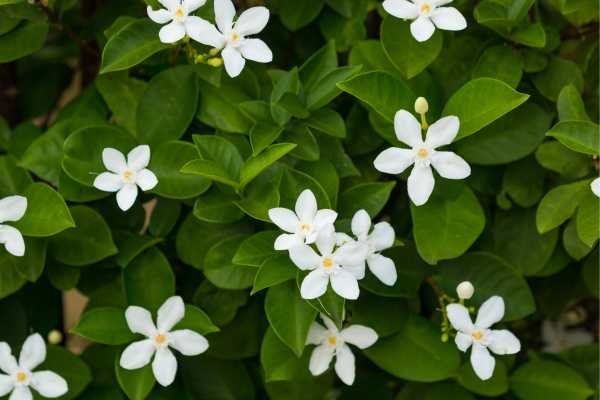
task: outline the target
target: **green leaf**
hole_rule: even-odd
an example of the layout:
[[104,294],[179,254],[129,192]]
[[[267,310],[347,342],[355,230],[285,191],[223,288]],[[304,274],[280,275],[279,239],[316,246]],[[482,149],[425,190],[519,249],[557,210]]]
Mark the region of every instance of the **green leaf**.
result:
[[547,132],[547,135],[555,138],[565,146],[574,151],[581,153],[593,155],[598,155],[600,152],[600,131],[597,124],[587,121],[562,121],[555,125],[551,130]]
[[288,255],[274,255],[264,260],[264,261],[260,266],[255,278],[251,294],[253,295],[259,291],[296,278],[298,271],[297,267],[291,262]]
[[224,193],[215,186],[213,186],[208,192],[197,198],[194,207],[193,213],[195,217],[203,221],[211,223],[232,223],[238,221],[243,218],[244,214],[236,205],[234,201],[238,199],[238,196],[228,193]]
[[114,71],[124,70],[134,66],[142,62],[149,57],[158,52],[169,47],[169,46],[160,42],[158,34],[160,27],[159,25],[147,19],[133,20],[120,30],[109,39],[104,48],[102,54],[102,61],[100,71],[101,74]]
[[27,210],[23,218],[13,224],[24,236],[43,237],[51,236],[61,232],[68,228],[74,227],[75,223],[62,197],[54,190],[50,186],[43,183],[33,183],[26,188],[22,195],[26,197],[28,201]]
[[293,208],[298,197],[303,190],[310,189],[316,197],[319,208],[331,208],[331,202],[327,194],[321,185],[313,178],[309,175],[297,170],[290,168],[286,168],[282,177],[280,188],[281,200],[281,207]]
[[567,148],[557,141],[549,141],[541,144],[537,149],[535,155],[538,162],[545,168],[571,178],[581,178],[590,174],[592,167],[589,156],[584,154],[575,152]]
[[16,264],[15,257],[6,252],[2,249],[0,252],[0,262],[2,266],[0,269],[0,300],[16,292],[26,283],[26,279],[20,274]]
[[138,336],[129,329],[125,316],[125,310],[112,307],[98,307],[90,310],[84,313],[76,325],[71,329],[71,333],[76,334],[86,339],[99,343],[110,345],[117,345],[126,344],[136,340]]
[[256,269],[251,267],[237,265],[232,262],[233,258],[245,236],[239,235],[226,238],[212,246],[206,254],[203,271],[209,281],[219,288],[224,289],[243,289],[251,287],[256,273]]
[[275,144],[268,147],[261,153],[248,159],[241,168],[240,173],[240,186],[243,188],[267,168],[291,151],[296,148],[296,144],[290,143],[278,143],[280,144]]
[[38,368],[39,371],[49,370],[58,374],[67,381],[69,391],[64,395],[59,398],[62,400],[68,400],[78,398],[81,393],[92,380],[92,375],[90,369],[82,359],[66,349],[61,347],[51,345],[47,347],[46,359]]
[[318,89],[318,82],[324,78],[328,74],[336,69],[338,65],[337,55],[334,41],[328,41],[327,44],[322,47],[310,56],[299,68],[299,77],[306,91],[310,93],[314,90]]
[[[413,221],[413,233],[418,252],[424,260],[430,264],[436,264],[438,261],[457,257],[465,253],[483,231],[485,224],[485,216],[477,198],[468,186],[460,182],[441,181],[427,203],[421,206],[416,206],[411,203],[411,213]],[[430,239],[435,236],[435,241]]]
[[510,377],[510,384],[511,390],[521,398],[535,400],[548,400],[552,399],[569,400],[585,400],[594,392],[589,386],[581,375],[571,368],[563,364],[553,361],[537,360],[528,362],[517,369]]
[[487,48],[480,57],[477,64],[472,71],[472,78],[486,77],[498,79],[506,83],[513,88],[517,87],[521,79],[523,72],[523,63],[519,54],[515,49],[505,44]]
[[577,226],[576,219],[571,219],[563,231],[562,240],[563,246],[570,257],[578,261],[582,259],[586,256],[592,251],[592,247],[589,246],[581,240],[578,234],[577,230]]
[[286,142],[290,142],[295,144],[298,146],[289,154],[292,156],[299,159],[309,161],[317,161],[321,157],[320,148],[316,138],[309,127],[304,124],[296,123],[288,126],[280,139]]
[[249,133],[250,141],[252,148],[254,157],[260,153],[270,145],[280,136],[283,131],[283,127],[270,123],[259,122],[253,126]]
[[[253,184],[247,188],[242,199],[234,202],[235,205],[247,215],[255,219],[266,222],[270,222],[268,215],[268,210],[279,206],[280,200],[280,195],[278,187],[281,175],[272,177],[268,172],[255,180]],[[273,182],[271,178],[276,179]]]
[[308,126],[319,131],[334,137],[341,138],[346,138],[346,127],[343,118],[335,111],[329,108],[323,108],[312,113],[310,117],[305,121]]
[[247,79],[248,75],[243,74],[234,80],[230,79],[223,80],[219,88],[202,80],[199,81],[200,91],[200,98],[197,119],[208,125],[226,132],[241,133],[246,134],[251,128],[252,124],[250,119],[242,112],[243,108],[239,106],[240,104],[254,99],[244,89],[243,83],[239,81]]
[[585,107],[579,91],[572,83],[563,87],[559,94],[557,101],[557,107],[560,121],[576,120],[589,121],[589,118],[585,109]]
[[47,246],[48,243],[46,239],[40,238],[24,238],[25,242],[25,248],[26,250],[24,256],[16,258],[16,267],[20,274],[26,279],[31,282],[36,282],[40,277],[44,270],[46,264]]
[[185,315],[183,319],[174,326],[172,330],[188,329],[201,334],[204,335],[211,333],[218,332],[219,328],[213,324],[208,315],[201,309],[193,305],[185,304]]
[[227,171],[213,161],[209,160],[196,159],[188,162],[179,170],[184,174],[194,175],[198,176],[233,187],[237,190],[240,186],[236,179],[232,178]]
[[319,80],[314,88],[306,89],[306,104],[309,110],[316,110],[325,106],[335,99],[342,91],[337,86],[338,83],[348,79],[360,72],[363,66],[358,66],[349,66],[336,68],[328,73]]
[[235,264],[248,266],[259,267],[263,264],[263,262],[272,256],[277,254],[277,251],[273,247],[275,240],[280,233],[281,232],[268,230],[259,232],[245,239],[240,245],[233,258],[233,263]]
[[210,173],[219,173],[218,177],[230,182],[231,186],[233,182],[237,182],[243,163],[243,159],[235,145],[225,138],[213,135],[193,135],[194,142],[203,160],[210,162],[202,163],[198,162],[198,160],[188,163],[183,169],[188,169],[186,166],[190,166],[196,164],[201,168],[195,170],[203,171],[206,167]]
[[184,133],[194,118],[197,108],[199,90],[197,78],[192,67],[188,66],[182,66],[168,69],[154,76],[140,99],[136,114],[137,138],[141,143],[153,145],[180,138]]
[[114,233],[115,240],[118,245],[119,251],[115,258],[116,264],[123,268],[127,267],[129,263],[144,251],[162,241],[162,239],[134,233],[123,230],[116,230]]
[[470,362],[465,362],[459,370],[457,380],[463,387],[474,393],[484,396],[500,396],[508,391],[508,381],[506,365],[497,359],[492,377],[484,382],[476,376]]
[[431,38],[424,42],[420,42],[416,41],[410,31],[410,23],[389,15],[388,14],[381,25],[381,42],[384,50],[389,59],[402,74],[405,79],[411,79],[420,73],[437,58],[441,51],[443,42],[443,35],[440,31],[436,31]]
[[411,314],[398,334],[380,339],[376,344],[364,351],[365,355],[378,366],[382,369],[398,378],[421,382],[435,382],[451,377],[459,366],[460,359],[458,351],[454,343],[448,342],[444,343],[440,339],[439,327],[420,316]]
[[324,4],[324,0],[314,0],[310,7],[306,7],[306,5],[299,2],[290,2],[288,1],[279,3],[279,14],[283,24],[287,28],[292,31],[295,31],[307,25],[315,19],[319,15]]
[[170,297],[174,295],[175,291],[175,279],[174,274],[168,261],[162,252],[155,247],[147,250],[132,261],[123,271],[123,284],[128,304],[140,306],[154,312]]
[[587,184],[583,199],[581,201],[576,217],[576,226],[577,234],[581,241],[591,248],[600,237],[600,203],[597,196],[590,191]]
[[[581,270],[582,279],[588,290],[592,295],[598,298],[600,295],[600,285],[599,268],[597,264],[598,257],[599,255],[597,250],[588,257],[586,259]],[[594,376],[596,375],[594,372]]]
[[497,119],[525,102],[529,97],[529,95],[518,92],[502,81],[490,78],[478,78],[468,82],[454,93],[450,98],[446,104],[443,111],[443,115],[453,115],[459,117],[460,121],[460,129],[455,141],[473,134],[477,132]]
[[0,156],[0,197],[4,197],[18,193],[22,193],[33,181],[26,170],[17,166],[17,161],[12,155]]
[[539,233],[546,233],[559,226],[572,216],[584,195],[589,189],[589,181],[580,181],[569,184],[559,186],[547,192],[537,208],[536,219],[536,225]]
[[580,68],[572,61],[557,57],[551,57],[547,67],[542,71],[532,76],[532,79],[535,86],[542,95],[553,101],[557,100],[562,89],[568,85],[573,85],[581,94],[583,87],[583,78]]
[[68,266],[84,266],[95,263],[112,255],[116,254],[118,250],[113,241],[109,226],[101,215],[91,208],[84,206],[74,206],[69,209],[75,221],[75,227],[64,231],[50,239],[49,246],[49,251],[54,259]]
[[338,209],[341,218],[351,218],[358,210],[363,209],[373,218],[378,215],[387,203],[392,191],[397,182],[384,182],[362,183],[351,187],[340,194]]
[[187,390],[191,399],[238,400],[254,400],[256,389],[244,363],[238,360],[230,361],[217,359],[209,357],[185,357],[182,363],[182,371]]
[[[370,327],[375,330],[380,338],[392,335],[398,333],[406,322],[410,314],[408,304],[404,299],[380,297],[372,294],[363,292],[355,304],[352,311],[352,323]],[[390,319],[390,315],[395,316]]]
[[139,102],[148,85],[145,81],[128,77],[126,73],[114,73],[97,76],[95,85],[110,109],[117,124],[125,128],[134,135],[136,131],[136,113]]
[[299,357],[302,355],[308,333],[310,326],[315,319],[317,311],[301,298],[295,281],[289,281],[269,288],[265,301],[265,313],[273,330],[280,340],[284,343]]
[[26,56],[39,50],[45,43],[49,27],[48,23],[35,21],[27,21],[13,30],[0,36],[0,63],[7,63]]
[[308,370],[307,366],[309,362],[309,352],[305,352],[301,358],[297,357],[278,337],[270,327],[266,332],[262,342],[260,356],[261,364],[265,373],[265,382],[284,381],[295,381],[301,379],[309,380],[312,378]]
[[142,368],[134,370],[126,370],[120,367],[120,355],[118,352],[115,361],[115,374],[120,387],[130,400],[145,400],[152,390],[155,384],[155,379],[153,373],[151,363]]
[[544,194],[544,180],[546,172],[535,160],[532,156],[518,161],[509,165],[505,171],[502,182],[503,192],[509,196],[516,204],[522,207],[531,207],[538,203],[540,199]]

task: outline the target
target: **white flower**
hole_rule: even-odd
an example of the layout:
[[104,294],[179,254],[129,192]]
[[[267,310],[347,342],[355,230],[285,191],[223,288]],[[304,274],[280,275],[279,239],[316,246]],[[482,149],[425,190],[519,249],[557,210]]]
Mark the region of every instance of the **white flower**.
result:
[[19,230],[11,226],[3,224],[4,222],[11,221],[19,221],[24,215],[27,208],[27,198],[17,195],[6,197],[0,200],[0,244],[3,244],[8,252],[13,255],[19,257],[24,255],[25,251],[25,245],[23,237]]
[[320,297],[326,292],[329,281],[334,291],[343,298],[354,300],[359,297],[359,289],[357,280],[361,274],[354,268],[345,266],[356,266],[366,258],[366,248],[356,243],[346,243],[334,251],[336,240],[335,232],[331,229],[330,231],[320,234],[316,242],[316,246],[321,254],[317,254],[310,246],[303,244],[292,247],[289,251],[290,258],[299,269],[312,271],[304,279],[300,287],[301,295],[304,299],[312,299]]
[[328,209],[317,210],[317,202],[315,197],[311,190],[305,189],[299,196],[295,205],[295,213],[291,210],[283,208],[273,208],[268,211],[269,217],[273,223],[289,234],[282,234],[275,240],[274,247],[277,250],[288,250],[295,246],[302,244],[310,244],[315,242],[322,231],[331,229],[337,217],[337,213],[335,211]]
[[475,323],[473,325],[467,308],[462,305],[454,303],[446,307],[448,318],[453,326],[457,331],[455,342],[460,351],[465,352],[472,345],[470,360],[474,371],[480,379],[485,380],[491,378],[495,367],[495,358],[489,353],[488,349],[494,353],[501,355],[518,353],[521,348],[520,341],[509,330],[493,330],[489,328],[503,318],[505,310],[504,301],[500,296],[491,296],[479,309]]
[[[359,265],[349,267],[352,269],[356,268],[357,279],[363,279],[365,270],[365,261],[371,271],[380,281],[389,286],[394,285],[397,279],[397,273],[394,261],[380,254],[380,252],[393,246],[395,238],[395,232],[389,223],[385,222],[380,222],[375,225],[371,233],[371,218],[365,210],[359,210],[353,217],[351,225],[351,229],[356,238],[356,243],[365,247],[366,251],[366,257]],[[338,244],[349,243],[354,242],[349,236],[343,233],[337,233],[337,240]]]
[[591,182],[591,189],[594,194],[598,197],[600,197],[600,177],[598,177]]
[[153,10],[151,6],[147,6],[147,13],[150,19],[156,23],[163,24],[170,23],[162,27],[159,33],[160,40],[164,43],[174,43],[184,38],[186,34],[190,35],[190,30],[206,21],[199,17],[189,15],[205,4],[206,0],[158,0],[166,9]]
[[313,322],[309,331],[306,344],[316,345],[312,353],[309,364],[309,369],[312,374],[316,376],[325,372],[329,367],[331,361],[334,356],[336,357],[335,370],[339,378],[347,385],[352,385],[355,378],[355,358],[350,348],[346,343],[354,345],[361,349],[365,349],[373,345],[378,339],[377,333],[372,329],[368,327],[360,325],[351,325],[339,331],[334,323],[328,318],[321,314],[321,318],[325,324],[326,328],[316,322]]
[[138,190],[137,185],[143,191],[147,191],[152,189],[157,185],[158,181],[154,173],[146,168],[150,160],[150,149],[148,145],[141,145],[136,147],[128,153],[126,161],[124,155],[118,150],[111,148],[104,148],[102,155],[103,163],[109,172],[105,172],[98,175],[93,184],[97,189],[108,192],[117,192],[116,196],[118,205],[123,211],[127,211],[134,203],[137,197]]
[[18,362],[12,354],[10,348],[7,343],[0,342],[0,369],[8,375],[0,374],[0,397],[4,396],[12,392],[9,400],[30,400],[34,397],[30,388],[34,389],[42,396],[46,398],[56,398],[62,396],[68,392],[68,384],[62,377],[51,371],[47,371],[31,372],[38,366],[46,360],[46,345],[41,335],[36,333],[29,336],[24,343],[20,353]]
[[451,151],[436,151],[438,147],[451,144],[458,132],[460,124],[458,117],[454,116],[448,116],[440,119],[428,128],[425,141],[423,141],[421,133],[421,125],[415,117],[405,110],[401,110],[396,113],[394,126],[397,139],[413,148],[409,149],[393,147],[385,150],[374,160],[374,167],[381,172],[392,174],[399,174],[414,163],[414,167],[408,179],[408,194],[414,204],[418,206],[425,204],[429,198],[434,188],[435,182],[431,166],[443,177],[449,179],[464,179],[470,175],[471,170],[466,161]]
[[226,70],[230,77],[237,77],[244,68],[246,59],[262,63],[268,63],[272,61],[273,55],[268,46],[260,39],[245,37],[261,32],[265,27],[269,19],[269,10],[264,7],[252,7],[243,12],[234,24],[233,20],[236,13],[235,8],[231,0],[214,0],[214,6],[216,23],[217,27],[205,21],[193,26],[188,33],[191,38],[203,44],[219,49],[224,48],[222,55]]
[[120,366],[125,369],[132,370],[141,368],[149,364],[153,356],[152,369],[157,382],[163,386],[168,386],[174,381],[177,370],[177,361],[169,346],[187,356],[196,356],[206,351],[209,345],[205,337],[193,331],[187,329],[170,331],[176,324],[184,318],[185,308],[182,298],[178,296],[173,296],[166,300],[164,304],[159,308],[157,315],[157,326],[154,325],[151,314],[148,310],[137,306],[128,307],[125,314],[129,328],[132,332],[142,334],[148,338],[132,343],[123,352],[120,359]]
[[429,39],[433,34],[436,28],[443,30],[457,31],[467,28],[467,22],[461,13],[455,7],[440,7],[451,2],[453,0],[412,0],[412,2],[407,0],[385,0],[383,4],[384,9],[390,14],[398,18],[414,20],[410,25],[410,29],[413,36],[418,42],[423,42]]
[[467,281],[463,281],[457,286],[456,291],[459,298],[460,299],[467,300],[471,298],[473,296],[474,292],[474,288],[471,282]]

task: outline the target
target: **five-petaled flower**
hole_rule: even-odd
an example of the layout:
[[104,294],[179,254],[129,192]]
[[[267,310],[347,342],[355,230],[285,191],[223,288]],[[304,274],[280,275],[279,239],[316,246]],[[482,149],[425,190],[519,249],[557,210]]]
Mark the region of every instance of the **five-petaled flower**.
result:
[[102,155],[102,159],[105,166],[109,172],[105,172],[98,175],[93,184],[97,189],[108,192],[117,192],[116,196],[118,205],[124,212],[130,209],[135,202],[138,192],[137,186],[143,191],[147,191],[152,189],[158,184],[158,180],[153,172],[146,168],[150,160],[150,149],[148,145],[141,145],[136,147],[128,153],[126,160],[124,155],[118,150],[111,148],[104,148]]
[[174,326],[184,318],[185,312],[185,306],[181,297],[173,296],[166,300],[164,304],[159,308],[157,315],[157,325],[155,326],[150,312],[142,307],[134,306],[128,307],[125,313],[128,326],[132,332],[142,334],[148,338],[132,343],[123,352],[120,359],[120,366],[125,369],[132,370],[141,368],[149,364],[153,356],[152,368],[156,381],[163,386],[168,386],[174,381],[177,370],[177,361],[170,348],[174,349],[187,356],[195,356],[207,351],[209,344],[205,337],[194,331],[186,329],[171,331]]
[[25,214],[27,207],[27,198],[15,195],[13,196],[6,197],[0,200],[0,244],[3,244],[8,252],[13,255],[19,257],[24,255],[25,251],[25,245],[23,237],[19,230],[11,226],[4,224],[4,222],[20,220]]
[[427,41],[433,34],[436,28],[443,30],[458,31],[467,28],[467,22],[461,13],[455,7],[440,7],[453,1],[451,0],[412,0],[412,2],[407,0],[385,0],[383,4],[384,9],[390,14],[398,18],[414,20],[410,25],[410,29],[413,36],[417,41],[422,42]]
[[18,362],[12,354],[11,350],[7,343],[0,342],[0,369],[8,375],[0,374],[0,397],[4,396],[12,392],[9,400],[31,400],[33,397],[31,390],[32,388],[42,396],[48,398],[56,398],[62,396],[68,392],[68,384],[62,377],[51,371],[45,371],[31,372],[38,366],[44,362],[46,358],[46,345],[41,335],[36,333],[29,336],[23,345],[20,353]]
[[338,214],[334,211],[329,209],[324,209],[318,210],[316,198],[311,190],[305,189],[299,196],[295,205],[295,212],[285,208],[273,208],[268,211],[268,215],[272,222],[280,228],[288,233],[280,234],[273,245],[276,250],[288,250],[297,245],[314,243],[323,231],[328,231],[332,228]]
[[147,13],[150,19],[155,22],[161,24],[169,23],[162,27],[158,34],[162,43],[174,43],[184,38],[186,34],[190,35],[190,31],[195,27],[206,22],[200,17],[189,15],[206,3],[206,0],[158,0],[166,9],[153,10],[151,6],[147,6]]
[[[371,218],[365,210],[358,210],[352,218],[351,227],[352,232],[356,237],[356,242],[366,248],[366,258],[358,265],[353,267],[357,268],[358,279],[363,279],[365,270],[365,261],[371,271],[380,281],[389,286],[394,285],[397,279],[397,273],[394,261],[380,254],[380,252],[393,246],[395,238],[395,232],[391,225],[387,222],[380,222],[376,224],[371,232]],[[354,240],[345,233],[337,233],[337,240],[338,244],[350,243]]]
[[600,176],[592,181],[590,185],[591,187],[592,192],[598,197],[600,197]]
[[231,77],[237,77],[244,69],[246,59],[262,63],[268,63],[272,61],[273,55],[270,49],[262,40],[254,38],[247,38],[247,36],[259,33],[263,30],[268,22],[270,14],[268,9],[262,6],[249,8],[241,14],[235,23],[233,21],[236,13],[235,8],[231,0],[214,0],[215,19],[217,27],[205,21],[194,25],[188,34],[193,40],[218,49],[223,49],[222,55],[227,73]]
[[361,349],[365,349],[373,345],[378,339],[377,333],[372,329],[368,327],[360,325],[351,325],[339,331],[336,325],[328,318],[321,314],[325,327],[315,321],[310,328],[307,339],[307,344],[316,345],[312,353],[309,364],[309,370],[315,376],[323,373],[328,369],[333,357],[336,356],[335,371],[339,378],[347,385],[352,385],[355,378],[355,358],[348,344],[354,345]]
[[433,191],[435,182],[431,166],[443,177],[449,179],[463,179],[469,176],[471,172],[470,166],[461,157],[450,151],[438,151],[437,148],[452,143],[459,130],[460,123],[458,117],[454,116],[443,117],[428,128],[425,141],[422,139],[420,123],[412,114],[405,110],[400,110],[396,113],[394,124],[396,136],[402,142],[413,148],[409,149],[394,147],[385,150],[377,156],[374,162],[375,168],[382,172],[392,174],[400,174],[407,168],[414,164],[413,168],[407,183],[409,196],[413,203],[418,206],[425,204]]
[[505,311],[504,300],[498,296],[492,296],[480,306],[475,323],[473,323],[466,307],[460,304],[451,304],[446,307],[448,318],[452,325],[457,331],[455,342],[460,351],[464,352],[472,346],[470,361],[474,371],[480,379],[486,380],[492,377],[495,366],[495,360],[488,350],[499,355],[514,354],[520,351],[521,346],[518,338],[508,330],[493,330],[489,328],[503,318]]

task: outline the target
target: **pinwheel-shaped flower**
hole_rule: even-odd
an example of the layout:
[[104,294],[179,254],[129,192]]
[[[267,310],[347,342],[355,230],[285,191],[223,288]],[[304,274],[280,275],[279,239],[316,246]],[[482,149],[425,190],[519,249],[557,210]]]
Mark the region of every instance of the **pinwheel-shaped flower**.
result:
[[591,189],[594,194],[598,197],[600,197],[600,177],[598,177],[591,182]]
[[410,29],[413,36],[417,41],[422,42],[427,41],[433,34],[436,28],[443,30],[458,31],[467,28],[467,22],[461,13],[455,7],[441,7],[453,1],[451,0],[412,0],[412,2],[407,0],[385,0],[383,4],[384,9],[390,14],[398,18],[414,20],[410,25]]
[[0,200],[0,244],[4,245],[6,250],[11,254],[19,257],[24,255],[25,251],[25,245],[23,237],[19,230],[3,223],[10,221],[19,221],[24,215],[27,208],[27,198],[20,196],[9,196]]
[[12,392],[9,400],[31,400],[33,396],[31,389],[35,390],[42,396],[46,398],[56,398],[62,396],[68,392],[68,384],[62,377],[51,371],[45,371],[31,372],[38,366],[44,362],[46,358],[46,345],[42,337],[37,333],[29,336],[24,343],[20,353],[18,362],[12,354],[9,345],[3,342],[0,343],[0,369],[8,375],[0,374],[0,397],[4,396]]
[[268,22],[270,14],[268,9],[264,7],[252,7],[242,13],[234,24],[233,20],[236,13],[235,8],[231,0],[214,0],[215,16],[217,27],[205,21],[201,24],[195,24],[188,34],[193,39],[206,45],[221,49],[226,71],[230,77],[237,77],[244,68],[246,59],[261,63],[270,63],[273,57],[271,50],[262,40],[254,38],[247,38],[247,36],[259,33],[263,30]]
[[[380,254],[380,252],[393,246],[395,238],[395,233],[389,222],[380,222],[376,224],[371,232],[371,218],[365,210],[359,210],[353,217],[351,224],[352,233],[356,236],[356,242],[366,248],[366,259],[362,261],[360,265],[356,266],[359,280],[364,277],[365,265],[365,261],[371,271],[380,281],[389,286],[394,285],[397,279],[397,273],[394,261]],[[351,243],[354,239],[343,233],[337,233],[337,240],[338,244]]]
[[150,149],[148,145],[141,145],[136,147],[128,153],[126,160],[124,155],[118,150],[111,148],[106,148],[103,150],[102,157],[104,165],[110,172],[105,172],[98,175],[93,184],[97,189],[108,192],[117,192],[116,196],[118,205],[124,212],[130,209],[135,202],[138,192],[137,186],[143,191],[147,191],[152,189],[157,185],[158,181],[154,173],[146,168],[150,160]]
[[351,325],[339,331],[335,324],[328,318],[321,314],[325,327],[315,321],[310,328],[307,339],[307,344],[316,345],[312,353],[309,364],[309,369],[312,374],[316,376],[325,372],[328,368],[334,356],[336,357],[335,370],[339,378],[347,385],[352,385],[355,378],[355,358],[348,344],[351,344],[361,349],[365,349],[373,345],[378,339],[377,333],[372,329],[368,327],[360,325]]
[[132,332],[142,334],[148,338],[132,343],[123,352],[120,359],[120,366],[125,369],[132,370],[141,368],[149,364],[153,356],[152,368],[155,378],[160,385],[167,386],[174,381],[177,370],[177,361],[170,348],[174,349],[187,356],[195,356],[207,351],[209,344],[205,337],[196,332],[186,329],[170,331],[185,316],[185,304],[180,296],[169,297],[159,309],[157,315],[157,326],[154,325],[151,314],[148,310],[137,306],[128,307],[125,314],[128,325]]
[[499,355],[514,354],[520,351],[520,341],[509,330],[493,330],[489,328],[503,318],[505,311],[504,300],[498,296],[493,296],[481,305],[474,324],[470,317],[467,308],[460,304],[451,304],[446,307],[448,318],[452,325],[457,331],[455,342],[458,348],[463,352],[472,346],[470,361],[474,371],[480,379],[485,380],[491,378],[495,367],[495,360],[488,350]]
[[311,271],[304,279],[301,285],[301,296],[305,299],[313,299],[321,296],[326,292],[329,281],[335,293],[346,299],[356,300],[360,294],[357,280],[361,277],[353,266],[359,265],[365,260],[367,252],[364,246],[354,242],[347,243],[335,249],[336,241],[335,233],[332,228],[330,231],[320,234],[316,242],[320,254],[316,253],[313,248],[305,244],[292,247],[289,251],[291,260],[301,269]]
[[166,9],[153,10],[151,6],[147,6],[147,13],[150,19],[155,22],[161,24],[169,23],[162,27],[158,34],[162,43],[174,43],[184,38],[186,34],[190,35],[192,29],[205,21],[199,17],[189,15],[206,3],[206,0],[158,0]]
[[408,180],[408,194],[414,204],[418,206],[425,204],[433,191],[435,182],[431,166],[443,177],[449,179],[463,179],[469,176],[471,172],[470,166],[461,157],[450,151],[438,151],[437,148],[452,143],[458,132],[460,124],[458,117],[454,116],[448,116],[440,119],[428,128],[425,141],[422,139],[420,123],[413,115],[405,110],[401,110],[396,113],[394,124],[396,136],[402,142],[413,148],[409,149],[393,147],[385,150],[377,156],[374,162],[375,168],[382,172],[392,174],[400,174],[409,166],[414,165]]
[[274,224],[288,233],[281,234],[275,241],[274,246],[275,250],[288,250],[295,246],[302,244],[310,244],[315,242],[319,236],[321,232],[331,230],[337,217],[337,213],[329,209],[324,209],[318,210],[316,198],[311,190],[305,189],[299,196],[295,205],[295,213],[291,210],[283,208],[273,208],[268,211],[269,217]]

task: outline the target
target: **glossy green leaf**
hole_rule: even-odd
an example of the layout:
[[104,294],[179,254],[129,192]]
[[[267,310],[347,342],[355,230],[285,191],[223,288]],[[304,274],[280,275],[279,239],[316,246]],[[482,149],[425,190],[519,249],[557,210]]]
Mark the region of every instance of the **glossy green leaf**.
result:
[[119,345],[129,343],[137,339],[137,335],[130,330],[125,319],[125,310],[111,307],[98,307],[90,310],[84,313],[78,323],[71,330],[71,332],[89,340],[99,343],[110,345]]
[[558,123],[547,132],[547,135],[555,138],[571,150],[581,153],[593,155],[598,155],[600,151],[600,130],[597,124],[586,121],[564,121]]
[[262,290],[296,278],[298,271],[297,267],[292,262],[287,255],[274,255],[264,260],[260,266],[256,274],[251,294],[254,294]]
[[209,281],[219,288],[224,289],[244,289],[251,286],[257,269],[250,267],[237,265],[232,262],[233,258],[245,236],[237,235],[225,239],[219,242],[210,248],[206,254],[203,271]]

